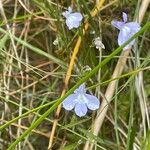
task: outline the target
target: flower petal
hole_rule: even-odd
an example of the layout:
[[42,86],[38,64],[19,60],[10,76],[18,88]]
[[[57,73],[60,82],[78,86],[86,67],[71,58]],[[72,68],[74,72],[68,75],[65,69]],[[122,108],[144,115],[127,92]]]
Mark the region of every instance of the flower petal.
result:
[[130,23],[126,23],[125,26],[133,30],[131,31],[135,33],[134,34],[140,30],[140,28],[141,28],[139,23],[135,22],[128,22]]
[[119,33],[118,38],[118,44],[121,45],[126,41],[128,40],[130,32],[131,32],[130,29],[131,28],[122,28]]
[[66,11],[61,14],[66,18],[68,18],[70,14],[70,12],[68,11]]
[[[121,45],[123,44],[136,33],[140,30],[140,25],[138,23],[134,22],[129,22],[131,23],[126,23],[122,28],[120,31],[119,35],[118,36],[118,44]],[[134,40],[132,41],[128,44],[128,45],[124,47],[124,50],[128,49],[132,47],[133,44],[134,46],[135,40]]]
[[66,24],[70,31],[73,27],[74,29],[74,24],[72,20],[73,19],[69,17],[67,18],[66,19]]
[[87,98],[88,102],[86,103],[87,107],[91,110],[95,110],[99,108],[100,104],[100,102],[98,98],[94,96],[89,94],[88,94],[83,95]]
[[66,18],[70,17],[69,16],[72,12],[72,8],[70,7],[67,8],[69,9],[62,13],[62,15]]
[[79,22],[83,19],[83,15],[82,17],[81,13],[75,12],[76,13],[72,13],[71,16],[72,17],[76,20],[74,21],[79,21]]
[[76,115],[80,117],[85,116],[87,112],[87,108],[86,104],[81,103],[77,103],[75,106],[75,111]]
[[[131,36],[130,35],[130,28],[129,31],[125,29],[121,30],[120,31],[118,37],[118,45],[120,46],[126,42]],[[126,50],[128,49],[131,48],[134,43],[135,40],[132,41],[122,49]]]
[[113,26],[120,30],[124,24],[124,22],[119,21],[115,21],[115,20],[111,22],[112,26]]
[[[122,39],[120,37],[122,36],[122,32],[120,32],[118,37],[118,43],[120,46],[124,43],[129,39],[129,37],[125,37],[123,41],[123,37]],[[135,39],[133,40],[127,45],[122,49],[125,50],[126,50],[131,48],[135,43]],[[122,44],[119,43],[123,42],[122,43]],[[120,38],[121,40],[119,41]]]
[[72,94],[66,98],[62,103],[63,107],[67,110],[72,110],[75,106],[77,102],[76,99],[77,99],[77,95],[76,94]]
[[74,92],[75,93],[85,93],[86,92],[85,83],[81,84]]
[[123,18],[123,20],[126,24],[127,20],[127,15],[124,11],[122,14]]
[[66,17],[66,25],[67,25],[69,29],[76,28],[78,28],[83,17],[82,16],[80,13],[72,13],[67,16],[69,17]]

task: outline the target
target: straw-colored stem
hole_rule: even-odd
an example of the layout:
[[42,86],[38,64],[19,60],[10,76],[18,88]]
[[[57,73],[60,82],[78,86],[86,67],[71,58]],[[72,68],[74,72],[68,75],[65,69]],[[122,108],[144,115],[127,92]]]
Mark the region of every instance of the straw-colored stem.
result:
[[[102,103],[100,109],[98,110],[98,114],[94,122],[93,129],[93,134],[97,136],[102,125],[102,124],[107,112],[109,104],[114,93],[115,88],[117,81],[118,80],[115,80],[111,82],[110,83],[107,88],[106,91],[105,96],[102,100]],[[120,56],[121,56],[119,60],[118,61],[112,76],[112,79],[117,77],[120,76],[123,70],[127,60],[128,56],[130,52],[130,49],[127,50],[122,52]],[[90,145],[89,141],[87,141],[85,145],[84,150],[88,150],[86,149],[92,150],[93,146],[93,144]]]

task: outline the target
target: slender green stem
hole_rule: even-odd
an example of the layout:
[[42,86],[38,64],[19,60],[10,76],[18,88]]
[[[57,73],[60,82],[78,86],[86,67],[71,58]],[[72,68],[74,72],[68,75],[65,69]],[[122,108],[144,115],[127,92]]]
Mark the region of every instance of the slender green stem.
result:
[[[0,126],[0,131],[1,131],[7,127],[12,123],[18,120],[19,119],[20,119],[28,115],[29,114],[41,109],[50,105],[54,103],[55,101],[51,102],[50,102],[46,104],[45,104],[33,109],[28,111],[17,117],[9,121],[3,125]],[[1,98],[2,98],[2,97],[1,96]]]

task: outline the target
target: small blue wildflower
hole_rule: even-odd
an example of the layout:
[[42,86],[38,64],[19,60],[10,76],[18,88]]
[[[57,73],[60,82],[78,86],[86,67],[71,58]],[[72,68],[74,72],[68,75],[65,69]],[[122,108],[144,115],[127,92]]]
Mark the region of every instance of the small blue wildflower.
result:
[[63,12],[62,14],[66,19],[66,24],[68,27],[70,31],[72,28],[78,28],[83,18],[84,17],[80,14],[82,13],[76,12],[74,12],[73,14],[72,9],[70,6],[67,11]]
[[[135,22],[128,22],[127,24],[127,14],[123,12],[123,22],[119,21],[112,21],[111,24],[115,27],[120,30],[118,37],[118,44],[119,46],[123,44],[136,33],[140,30],[141,27],[140,27],[139,23]],[[135,38],[134,40],[130,42],[127,46],[125,46],[123,50],[126,50],[132,47],[132,44],[133,46],[135,42]]]
[[88,110],[88,109],[93,110],[94,110],[98,109],[100,104],[99,100],[95,96],[88,94],[86,94],[85,84],[83,84],[79,86],[80,87],[76,89],[73,94],[72,94],[66,98],[63,102],[63,106],[66,110],[70,110],[74,109],[77,116],[81,117],[86,115],[86,114]]

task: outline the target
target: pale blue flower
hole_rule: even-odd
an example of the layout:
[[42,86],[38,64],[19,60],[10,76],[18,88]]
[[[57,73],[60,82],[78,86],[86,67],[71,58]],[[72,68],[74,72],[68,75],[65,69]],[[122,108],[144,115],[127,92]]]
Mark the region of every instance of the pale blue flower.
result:
[[85,84],[83,84],[79,86],[80,87],[76,89],[73,94],[69,95],[63,102],[63,107],[67,110],[73,110],[73,108],[77,116],[81,117],[86,115],[86,114],[88,110],[88,109],[93,110],[95,110],[99,108],[100,103],[98,99],[94,96],[86,93]]
[[[115,27],[120,30],[118,37],[118,45],[121,46],[123,44],[136,33],[141,29],[139,28],[141,28],[139,23],[135,22],[128,22],[127,24],[127,14],[123,12],[123,21],[112,21],[111,24]],[[133,46],[135,42],[135,38],[134,40],[129,43],[129,44],[125,46],[123,50],[126,50],[132,47],[132,44]]]
[[72,28],[78,28],[83,18],[84,17],[80,14],[82,13],[76,12],[74,12],[73,14],[72,9],[70,6],[67,11],[63,12],[62,14],[66,19],[66,24],[68,27],[70,31]]

